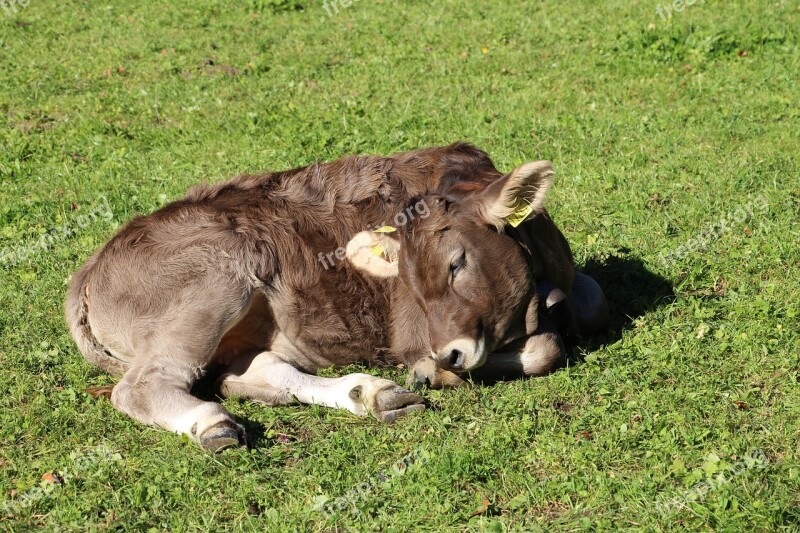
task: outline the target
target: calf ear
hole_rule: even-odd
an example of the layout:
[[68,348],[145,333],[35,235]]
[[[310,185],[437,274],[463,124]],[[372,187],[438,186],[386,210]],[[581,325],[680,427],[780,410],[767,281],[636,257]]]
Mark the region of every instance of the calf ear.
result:
[[553,180],[554,174],[552,164],[548,161],[537,161],[523,164],[507,175],[494,182],[481,192],[478,207],[482,218],[499,229],[509,224],[515,227],[540,212],[543,206],[544,200]]
[[400,245],[399,241],[383,233],[378,233],[367,231],[362,231],[354,236],[348,243],[346,247],[346,258],[355,268],[377,277],[385,278],[397,276]]

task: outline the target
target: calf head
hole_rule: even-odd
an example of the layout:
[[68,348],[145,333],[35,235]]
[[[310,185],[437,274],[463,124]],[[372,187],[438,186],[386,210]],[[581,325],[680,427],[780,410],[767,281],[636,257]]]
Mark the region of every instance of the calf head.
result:
[[401,284],[411,293],[427,319],[431,355],[441,367],[457,372],[472,371],[484,364],[489,353],[523,333],[526,315],[532,299],[536,297],[535,282],[530,253],[506,231],[509,225],[515,226],[539,213],[553,177],[553,171],[549,162],[541,161],[526,164],[490,183],[460,182],[443,194],[428,194],[411,203],[417,213],[424,212],[427,216],[408,217],[409,222],[390,233],[361,232],[348,245],[347,256],[354,266],[374,276],[399,278]]

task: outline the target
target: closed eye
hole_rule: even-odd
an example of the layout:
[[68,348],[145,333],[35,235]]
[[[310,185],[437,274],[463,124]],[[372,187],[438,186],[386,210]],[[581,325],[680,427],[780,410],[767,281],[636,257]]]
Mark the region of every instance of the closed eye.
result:
[[457,275],[466,265],[466,254],[463,250],[452,263],[451,261],[450,268],[450,279],[451,283],[454,281]]

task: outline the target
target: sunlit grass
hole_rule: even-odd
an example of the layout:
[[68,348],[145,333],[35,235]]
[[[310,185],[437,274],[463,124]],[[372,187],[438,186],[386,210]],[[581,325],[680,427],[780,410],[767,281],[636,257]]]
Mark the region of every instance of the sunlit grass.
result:
[[[27,251],[0,264],[0,500],[13,512],[0,519],[0,529],[249,530],[519,530],[642,529],[792,530],[800,524],[800,388],[798,148],[800,136],[798,34],[800,11],[793,1],[698,2],[662,21],[653,2],[357,1],[329,17],[319,1],[181,2],[139,3],[32,0],[11,17],[0,9],[0,260],[11,251]],[[486,149],[502,171],[527,160],[552,159],[558,175],[547,207],[572,244],[577,261],[604,283],[615,313],[614,331],[575,346],[576,364],[545,378],[474,389],[425,393],[437,408],[388,426],[319,407],[269,408],[246,402],[225,401],[254,437],[256,446],[211,457],[183,438],[138,424],[82,391],[112,380],[82,360],[62,320],[65,280],[122,222],[180,196],[190,185],[248,171],[283,169],[353,153],[388,153],[461,139]],[[326,517],[314,504],[343,497],[414,450],[425,450],[429,460],[387,483],[373,485],[355,505]],[[751,468],[669,515],[655,507],[664,498],[680,498],[760,449],[769,460],[766,468]],[[669,262],[660,260],[723,219],[732,221],[725,232]],[[43,497],[30,498],[46,473],[75,473]],[[78,461],[100,445],[120,458],[106,461],[101,453],[78,469]],[[767,204],[740,221],[736,213],[759,198]],[[65,226],[71,231],[43,247],[39,240]],[[402,382],[400,370],[368,370]]]

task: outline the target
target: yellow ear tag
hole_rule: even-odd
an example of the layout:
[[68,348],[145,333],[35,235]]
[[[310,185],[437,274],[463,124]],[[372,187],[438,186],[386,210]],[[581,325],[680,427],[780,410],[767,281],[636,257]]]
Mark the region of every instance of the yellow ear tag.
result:
[[381,227],[374,230],[373,229],[374,233],[391,233],[396,231],[396,228],[395,228],[391,226],[383,226]]
[[518,227],[533,211],[533,207],[529,203],[519,200],[514,211],[504,219],[513,227]]
[[380,245],[376,245],[371,248],[371,251],[373,255],[380,257],[382,256],[384,251],[384,247]]

